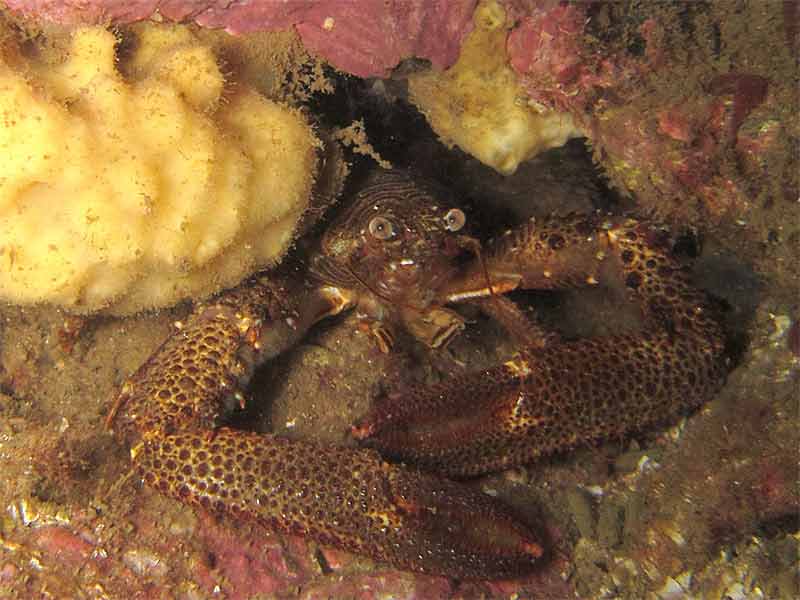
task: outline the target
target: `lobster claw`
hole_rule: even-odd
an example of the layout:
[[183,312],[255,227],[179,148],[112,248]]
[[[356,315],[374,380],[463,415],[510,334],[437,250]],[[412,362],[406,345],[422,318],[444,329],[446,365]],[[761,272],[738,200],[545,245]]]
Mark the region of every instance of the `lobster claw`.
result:
[[408,544],[397,548],[403,554],[396,557],[396,564],[403,563],[412,568],[430,573],[438,573],[462,579],[482,579],[513,578],[530,573],[544,553],[530,529],[516,518],[507,507],[483,493],[465,485],[389,464],[384,462],[388,493],[403,522],[402,528]]
[[221,428],[211,438],[204,432],[195,431],[169,435],[148,435],[132,452],[145,482],[165,494],[213,511],[252,518],[272,529],[306,536],[320,543],[369,556],[401,568],[464,579],[492,579],[516,577],[530,572],[544,552],[529,527],[519,521],[509,508],[493,498],[467,486],[383,461],[374,450],[323,447],[319,444]]

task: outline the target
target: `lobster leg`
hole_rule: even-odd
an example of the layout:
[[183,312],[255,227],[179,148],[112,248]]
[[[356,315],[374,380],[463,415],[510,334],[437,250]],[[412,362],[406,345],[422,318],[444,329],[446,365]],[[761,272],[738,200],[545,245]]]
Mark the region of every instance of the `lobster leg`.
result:
[[529,347],[502,366],[474,373],[461,380],[410,388],[400,397],[387,397],[353,428],[354,436],[390,457],[413,462],[423,468],[456,477],[471,476],[529,462],[539,456],[589,441],[623,434],[671,418],[708,400],[723,383],[727,372],[723,333],[703,294],[690,284],[688,271],[675,261],[661,232],[634,220],[604,221],[574,217],[565,222],[529,223],[490,246],[486,255],[489,284],[482,268],[469,269],[458,283],[443,291],[443,298],[452,301],[477,299],[519,287],[548,288],[598,283],[616,271],[632,297],[641,304],[648,325],[641,333],[549,344],[544,348]]
[[300,298],[294,311],[275,302],[273,285],[249,284],[200,307],[123,386],[117,408],[110,417],[117,433],[132,445],[131,457],[144,482],[168,496],[215,511],[252,518],[274,529],[304,535],[321,543],[374,557],[398,567],[463,578],[511,577],[529,572],[543,553],[533,533],[502,504],[470,487],[385,462],[373,450],[327,447],[314,443],[216,427],[229,398],[235,398],[256,364],[295,342],[315,321],[349,307],[350,300],[334,288],[296,289],[292,297]]
[[522,311],[519,306],[506,296],[495,295],[468,301],[476,305],[487,315],[503,326],[515,342],[523,347],[544,347],[549,344],[555,343],[558,339],[558,334],[543,327],[536,320],[536,315]]

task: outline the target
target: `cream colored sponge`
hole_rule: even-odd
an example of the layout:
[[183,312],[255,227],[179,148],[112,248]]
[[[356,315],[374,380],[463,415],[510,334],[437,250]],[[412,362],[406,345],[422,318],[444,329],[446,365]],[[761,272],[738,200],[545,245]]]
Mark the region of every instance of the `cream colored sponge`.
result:
[[171,305],[182,299],[200,297],[233,285],[257,269],[274,263],[290,244],[296,223],[309,202],[316,164],[317,139],[301,113],[266,99],[242,84],[227,85],[212,52],[184,27],[153,24],[139,28],[137,44],[122,66],[117,64],[116,37],[102,27],[75,31],[67,56],[55,63],[17,57],[0,63],[0,298],[16,303],[50,302],[77,312],[104,310],[118,314]]
[[474,28],[463,44],[458,62],[446,71],[427,70],[412,74],[408,79],[411,99],[425,116],[444,144],[455,145],[505,176],[512,174],[520,164],[545,150],[563,145],[569,138],[581,135],[569,114],[546,111],[538,112],[531,107],[508,62],[505,46],[508,30],[515,21],[507,15],[503,6],[495,0],[483,0],[474,12]]

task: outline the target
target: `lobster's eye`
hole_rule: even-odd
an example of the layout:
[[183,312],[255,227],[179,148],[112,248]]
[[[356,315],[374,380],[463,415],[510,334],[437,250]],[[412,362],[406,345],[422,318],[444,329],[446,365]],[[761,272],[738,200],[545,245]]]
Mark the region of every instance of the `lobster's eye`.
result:
[[394,227],[390,221],[384,217],[376,216],[369,223],[368,230],[373,237],[380,240],[387,240],[391,238],[395,235]]
[[459,231],[464,225],[466,220],[466,216],[462,210],[455,208],[449,210],[444,217],[445,224],[445,228],[450,231],[453,232]]

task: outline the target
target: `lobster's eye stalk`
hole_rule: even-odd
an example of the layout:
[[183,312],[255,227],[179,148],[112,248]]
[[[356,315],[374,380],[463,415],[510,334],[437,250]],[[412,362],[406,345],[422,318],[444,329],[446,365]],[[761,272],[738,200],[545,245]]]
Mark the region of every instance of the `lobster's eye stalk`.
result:
[[386,240],[390,239],[395,235],[394,226],[389,220],[384,217],[377,216],[370,221],[368,227],[369,233],[375,238],[379,240]]
[[457,232],[465,225],[466,217],[462,210],[454,208],[447,212],[444,218],[446,229],[452,232]]

